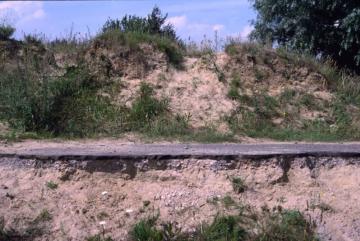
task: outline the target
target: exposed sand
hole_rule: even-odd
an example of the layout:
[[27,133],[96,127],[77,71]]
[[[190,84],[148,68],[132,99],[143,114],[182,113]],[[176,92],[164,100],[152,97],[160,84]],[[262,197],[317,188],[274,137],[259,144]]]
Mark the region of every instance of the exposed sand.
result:
[[[320,159],[298,158],[292,161],[291,167],[287,173],[288,182],[279,182],[285,174],[279,164],[279,160],[273,159],[257,161],[244,160],[240,161],[189,160],[170,160],[160,165],[158,170],[148,169],[146,159],[137,163],[137,171],[133,173],[129,172],[129,167],[111,172],[104,172],[100,162],[90,168],[91,164],[86,162],[80,163],[83,168],[77,169],[71,167],[71,163],[55,162],[48,166],[41,167],[40,162],[2,159],[0,163],[0,216],[5,217],[6,227],[12,227],[24,231],[44,208],[52,214],[52,219],[43,223],[41,227],[45,233],[36,240],[79,240],[83,241],[85,237],[102,232],[101,221],[105,221],[105,233],[115,240],[128,240],[127,234],[133,224],[143,218],[160,213],[160,220],[164,222],[177,222],[183,231],[191,231],[203,221],[209,222],[218,213],[231,213],[233,208],[227,209],[219,201],[217,205],[209,201],[216,197],[220,199],[227,195],[231,196],[236,202],[259,208],[265,204],[271,207],[280,205],[285,208],[298,209],[319,226],[317,230],[322,240],[351,241],[360,240],[360,168],[358,159],[348,159],[324,158]],[[248,188],[243,194],[234,194],[230,179],[233,175],[243,177]],[[59,184],[57,189],[51,190],[45,185],[49,180]],[[332,210],[321,211],[319,206],[327,204]],[[144,207],[144,201],[151,201],[148,206]]]

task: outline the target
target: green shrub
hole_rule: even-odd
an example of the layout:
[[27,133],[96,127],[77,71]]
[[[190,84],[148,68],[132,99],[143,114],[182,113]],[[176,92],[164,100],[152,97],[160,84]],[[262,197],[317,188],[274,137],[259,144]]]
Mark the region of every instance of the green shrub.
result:
[[168,108],[168,104],[166,100],[158,100],[153,97],[154,92],[151,86],[145,83],[141,83],[140,89],[138,94],[138,98],[134,101],[131,109],[129,115],[129,121],[133,124],[131,124],[133,128],[138,129],[142,127],[147,124],[151,123],[156,117],[164,115]]
[[230,180],[232,181],[232,185],[234,192],[239,193],[241,193],[245,191],[246,190],[246,186],[242,178],[240,177],[234,177]]
[[156,219],[148,219],[146,220],[142,220],[134,226],[130,233],[132,240],[137,241],[162,241],[163,239],[163,233],[160,231],[155,227],[155,223]]
[[176,35],[174,28],[171,24],[165,24],[168,16],[167,14],[163,15],[160,9],[156,5],[150,14],[146,17],[140,17],[132,15],[125,15],[121,20],[117,19],[108,19],[102,28],[102,32],[112,31],[114,30],[118,30],[122,32],[130,32],[147,33],[151,35],[157,35],[161,36],[166,37],[174,41],[178,41],[178,37]]
[[197,237],[193,240],[197,240],[201,241],[203,240],[220,241],[233,241],[246,240],[247,234],[246,230],[239,225],[239,217],[235,216],[218,216],[210,225],[206,224],[202,225],[198,231],[196,235]]
[[253,241],[318,241],[318,240],[314,233],[314,225],[306,221],[305,217],[298,211],[290,210],[286,210],[279,213],[269,213],[267,217],[265,217],[265,223],[261,227],[261,231],[259,235]]
[[110,99],[97,95],[97,90],[102,86],[94,80],[89,75],[87,70],[80,68],[69,68],[64,76],[54,79],[50,78],[38,79],[30,72],[18,71],[10,73],[6,72],[0,76],[0,119],[5,119],[14,128],[23,130],[27,132],[46,132],[51,133],[56,136],[67,136],[80,137],[89,136],[95,133],[109,131],[114,132],[118,126],[121,126],[122,119],[124,115],[121,114],[122,109],[116,107],[110,103]]
[[0,23],[0,40],[9,40],[14,33],[15,33],[16,29],[10,25],[5,23]]
[[184,52],[181,45],[166,36],[157,35],[153,35],[146,32],[123,32],[117,29],[107,31],[97,36],[97,40],[101,40],[106,42],[108,46],[123,45],[129,47],[131,51],[137,52],[141,53],[140,43],[147,43],[152,45],[160,51],[164,53],[167,57],[170,64],[177,68],[182,68],[183,58]]

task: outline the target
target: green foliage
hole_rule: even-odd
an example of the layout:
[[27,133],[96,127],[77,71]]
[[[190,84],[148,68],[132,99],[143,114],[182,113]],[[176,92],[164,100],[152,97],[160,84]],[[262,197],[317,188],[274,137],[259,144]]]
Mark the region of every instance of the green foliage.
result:
[[47,183],[46,181],[46,185],[49,189],[54,190],[58,188],[58,184],[52,181],[48,181]]
[[305,217],[298,211],[290,210],[280,211],[281,212],[269,213],[264,214],[266,215],[264,224],[260,226],[261,230],[260,234],[253,241],[318,241],[313,231],[314,225],[306,221]]
[[[329,141],[333,141],[346,139],[350,140],[358,138],[360,134],[356,127],[352,127],[352,118],[346,107],[347,105],[347,98],[337,97],[330,106],[330,115],[327,119],[301,120],[299,117],[299,108],[306,108],[310,110],[322,110],[324,107],[317,103],[314,96],[304,93],[296,93],[296,91],[287,89],[277,98],[271,97],[265,94],[256,94],[252,96],[240,96],[239,101],[244,105],[227,118],[230,127],[234,133],[238,133],[255,138],[269,138],[282,141],[287,140]],[[283,118],[282,124],[277,124],[272,121],[277,118]],[[293,110],[289,113],[288,104]]]
[[165,24],[168,16],[167,14],[163,15],[160,9],[156,5],[150,14],[146,17],[140,17],[132,15],[125,15],[121,20],[117,19],[108,19],[102,28],[102,32],[112,31],[115,30],[119,30],[122,32],[130,32],[147,33],[151,35],[157,35],[168,38],[174,41],[178,41],[178,38],[174,29],[172,25],[168,24]]
[[33,221],[34,224],[36,224],[49,221],[52,219],[52,216],[47,209],[43,209],[40,213]]
[[134,241],[162,241],[163,239],[163,233],[156,228],[155,225],[156,219],[152,218],[149,219],[143,220],[142,220],[134,226],[130,233],[131,237]]
[[237,241],[246,240],[247,234],[245,229],[239,225],[239,217],[235,216],[217,216],[213,222],[209,225],[205,224],[199,230],[197,235],[198,237],[194,240],[205,241]]
[[69,68],[64,76],[54,79],[46,77],[40,80],[29,70],[24,71],[20,69],[14,72],[5,72],[0,77],[0,118],[7,120],[13,128],[24,130],[26,132],[49,132],[56,136],[63,135],[82,137],[91,135],[99,131],[105,131],[108,127],[108,125],[115,124],[121,115],[116,115],[120,110],[110,104],[109,100],[96,94],[97,91],[101,86],[88,75],[88,71],[80,68]]
[[44,41],[40,35],[32,34],[25,34],[24,37],[24,42],[27,44],[38,45],[38,46],[43,44]]
[[[165,240],[180,241],[243,241],[247,240],[258,241],[318,241],[314,231],[315,225],[307,221],[301,213],[295,210],[284,210],[280,207],[271,211],[265,208],[260,212],[253,211],[248,207],[241,207],[238,215],[228,216],[216,216],[211,223],[204,223],[199,226],[194,233],[188,234],[182,232],[171,224],[163,224],[161,228],[157,228],[156,223],[157,220],[153,218],[139,221],[133,228],[130,233],[131,239],[135,241],[161,241]],[[214,200],[209,201],[215,203],[219,200]]]
[[110,237],[104,237],[103,235],[97,234],[98,235],[94,235],[86,238],[86,241],[112,241],[114,240]]
[[153,97],[153,90],[151,86],[145,83],[141,83],[139,92],[138,97],[133,103],[132,107],[129,114],[129,119],[133,124],[134,128],[138,129],[143,126],[150,123],[158,116],[162,115],[166,112],[168,108],[168,104],[166,100],[160,100],[160,101]]
[[234,192],[239,193],[241,193],[245,191],[246,189],[246,185],[241,177],[234,177],[230,180],[232,181],[232,185]]
[[25,238],[25,237],[18,233],[16,230],[12,229],[6,229],[5,226],[5,219],[2,217],[0,217],[0,241],[13,241],[24,240]]
[[305,106],[309,109],[316,109],[317,107],[317,103],[314,96],[311,94],[305,93],[301,95],[299,103],[300,105],[304,105]]
[[223,204],[226,209],[230,209],[230,208],[235,206],[237,205],[233,198],[231,196],[227,195],[225,196],[221,199],[221,200]]
[[144,42],[153,44],[161,51],[165,53],[171,63],[176,67],[181,67],[183,60],[183,44],[177,36],[175,31],[172,25],[166,24],[167,14],[163,15],[160,9],[155,6],[150,14],[146,17],[130,16],[126,15],[121,20],[115,19],[116,20],[110,19],[104,24],[100,37],[110,38],[111,37],[121,41],[122,43],[130,46],[133,50],[138,48],[139,44]]
[[239,75],[235,75],[231,80],[229,88],[230,88],[228,92],[228,97],[231,99],[235,100],[240,98],[239,89],[241,85],[241,80]]
[[251,35],[252,38],[259,40],[264,43],[276,43],[289,49],[308,52],[314,55],[320,55],[325,59],[329,57],[334,60],[338,66],[346,67],[358,72],[360,68],[360,34],[360,5],[359,1],[355,0],[344,1],[340,0],[332,1],[325,1],[318,3],[311,0],[300,1],[284,0],[253,0],[253,7],[259,12],[256,21],[254,22],[255,28]]
[[14,33],[15,33],[16,29],[10,25],[4,22],[2,23],[0,23],[0,41],[9,40]]
[[152,44],[156,48],[167,56],[169,63],[173,64],[177,68],[181,68],[183,61],[183,53],[182,46],[178,43],[165,36],[150,34],[146,32],[123,32],[117,29],[113,30],[109,30],[97,36],[97,40],[101,40],[105,41],[107,45],[111,46],[122,45],[129,47],[131,51],[137,52],[141,53],[140,43],[145,43]]

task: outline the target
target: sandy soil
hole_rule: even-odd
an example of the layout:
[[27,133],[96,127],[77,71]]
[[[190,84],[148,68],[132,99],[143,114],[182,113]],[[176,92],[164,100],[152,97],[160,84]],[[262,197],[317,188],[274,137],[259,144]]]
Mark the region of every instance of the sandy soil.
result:
[[[159,168],[149,168],[145,159],[119,170],[106,171],[103,167],[108,164],[99,162],[94,166],[90,161],[79,163],[77,169],[69,162],[55,162],[46,164],[32,160],[1,159],[0,164],[0,216],[5,218],[6,226],[24,231],[35,218],[46,208],[53,218],[44,222],[41,227],[45,233],[36,240],[82,240],[86,237],[104,231],[116,240],[128,240],[128,232],[133,224],[143,218],[160,213],[160,222],[176,222],[185,231],[191,231],[203,221],[209,222],[217,213],[231,213],[232,208],[226,209],[221,201],[215,203],[208,200],[221,199],[226,196],[231,196],[236,202],[258,208],[266,204],[270,207],[280,205],[285,208],[298,209],[318,225],[317,231],[322,240],[353,241],[360,240],[360,180],[358,159],[348,159],[324,158],[320,159],[306,158],[298,158],[290,161],[290,167],[287,172],[283,160],[272,159],[255,161],[245,160],[230,161],[198,160],[169,160],[165,163],[159,163]],[[234,194],[230,179],[234,176],[241,176],[245,181],[248,189],[242,194]],[[57,183],[59,187],[51,191],[45,184],[50,181]],[[136,171],[129,172],[129,166],[136,166]],[[325,210],[319,207],[325,206],[329,208]]]

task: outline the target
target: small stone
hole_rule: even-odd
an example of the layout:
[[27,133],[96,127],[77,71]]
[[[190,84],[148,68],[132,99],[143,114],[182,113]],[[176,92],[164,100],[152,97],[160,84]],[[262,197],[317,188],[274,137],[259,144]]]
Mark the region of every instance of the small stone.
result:
[[124,211],[128,214],[132,213],[133,212],[135,211],[131,209],[127,209]]

